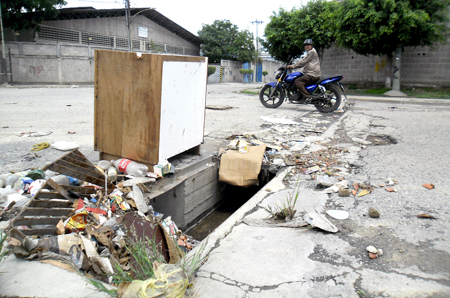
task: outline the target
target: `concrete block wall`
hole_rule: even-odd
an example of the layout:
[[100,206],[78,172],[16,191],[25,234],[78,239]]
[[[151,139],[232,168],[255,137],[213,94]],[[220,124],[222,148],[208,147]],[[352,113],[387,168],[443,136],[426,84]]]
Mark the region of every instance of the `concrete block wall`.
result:
[[275,76],[280,66],[285,65],[282,63],[277,61],[267,60],[263,60],[262,63],[262,71],[267,71],[268,73],[267,75],[262,77],[263,83],[266,82],[276,81],[275,80]]
[[223,81],[224,83],[229,82],[244,82],[243,75],[238,71],[243,68],[243,63],[238,61],[225,60],[221,60],[221,65],[224,69],[223,70]]
[[94,79],[94,50],[102,48],[84,45],[75,45],[56,43],[35,43],[17,42],[15,43],[6,43],[6,49],[11,49],[11,56],[13,79],[13,84],[92,84]]
[[[450,45],[442,45],[431,48],[427,47],[407,47],[402,54],[401,75],[401,86],[435,86],[450,87]],[[386,72],[390,71],[388,64],[388,60],[386,56],[364,56],[356,54],[350,50],[335,47],[325,50],[321,65],[322,77],[327,76],[340,74],[345,76],[343,84],[372,85],[385,85]]]
[[213,66],[217,68],[216,69],[215,73],[208,77],[208,84],[216,84],[220,83],[220,64],[209,64],[209,66]]
[[402,55],[401,81],[402,85],[404,84],[420,86],[420,85],[431,86],[445,86],[450,87],[450,37],[449,39],[449,44],[438,46],[432,48],[428,47],[406,48]]

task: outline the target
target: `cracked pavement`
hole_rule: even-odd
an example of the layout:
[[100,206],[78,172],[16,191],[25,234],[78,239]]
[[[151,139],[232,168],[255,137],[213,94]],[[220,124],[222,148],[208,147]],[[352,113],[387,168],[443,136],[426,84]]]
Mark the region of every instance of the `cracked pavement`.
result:
[[[447,173],[450,165],[450,126],[448,120],[450,116],[450,108],[446,106],[365,102],[357,102],[345,112],[341,119],[326,130],[322,135],[326,139],[318,143],[344,149],[339,159],[347,164],[351,170],[345,177],[351,184],[362,182],[375,186],[372,193],[359,197],[340,197],[337,193],[326,194],[316,188],[310,175],[300,174],[296,167],[287,167],[209,236],[207,249],[209,255],[206,262],[198,269],[196,287],[199,297],[450,297],[450,258],[449,219],[450,179]],[[335,234],[308,227],[295,228],[252,225],[242,221],[249,218],[263,220],[269,215],[262,207],[271,204],[281,204],[292,190],[299,179],[300,195],[295,207],[298,212],[321,212],[334,209],[349,211],[349,219],[340,220],[327,217],[340,230]],[[370,245],[383,249],[384,254],[376,259],[369,259],[366,248]],[[396,192],[387,192],[384,186],[387,178],[397,179]],[[375,207],[382,215],[378,218],[371,218],[368,214],[368,207]],[[417,218],[422,212],[435,216],[436,220]],[[435,189],[427,190],[422,183],[434,183]]]

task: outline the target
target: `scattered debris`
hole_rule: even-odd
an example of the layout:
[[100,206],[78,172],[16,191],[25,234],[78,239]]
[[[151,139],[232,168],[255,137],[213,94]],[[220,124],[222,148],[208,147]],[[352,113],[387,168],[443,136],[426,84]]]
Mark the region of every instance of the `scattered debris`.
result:
[[349,213],[347,211],[337,210],[327,210],[326,213],[330,216],[336,219],[340,219],[343,220],[348,218],[349,217]]
[[50,131],[47,131],[43,132],[23,132],[19,135],[22,137],[39,137],[49,135],[53,132]]
[[420,214],[416,217],[420,218],[433,219],[437,219],[437,218],[431,215],[423,213],[424,214]]
[[366,189],[363,189],[360,193],[359,191],[358,197],[364,196],[370,193],[370,190]]
[[44,142],[40,143],[33,145],[31,151],[39,151],[47,148],[51,145],[47,142]]
[[52,148],[63,151],[68,151],[73,150],[79,148],[79,144],[78,146],[75,142],[67,141],[58,141],[52,144],[51,145]]
[[337,227],[330,222],[326,217],[321,214],[317,213],[308,213],[304,215],[304,220],[310,224],[313,228],[317,228],[330,232],[335,233],[339,231]]
[[426,188],[431,190],[432,189],[435,187],[434,184],[422,184],[422,186],[424,186]]
[[338,192],[339,196],[343,197],[347,197],[350,196],[350,192],[351,193],[349,189],[347,188],[340,188]]
[[386,190],[389,192],[396,192],[397,190],[391,187],[386,187]]
[[[190,274],[185,273],[181,267],[160,263],[164,262],[174,264],[199,243],[179,230],[169,216],[162,222],[163,215],[155,211],[147,202],[150,185],[162,177],[146,172],[149,177],[136,177],[124,174],[116,169],[121,174],[116,177],[118,181],[112,183],[104,169],[111,169],[111,162],[102,161],[96,167],[76,148],[41,169],[29,170],[18,173],[0,175],[0,207],[0,220],[9,220],[9,243],[14,243],[13,252],[18,257],[43,261],[72,270],[80,270],[90,276],[107,283],[113,283],[112,276],[120,276],[132,281],[135,273],[139,255],[135,249],[141,249],[140,255],[147,260],[154,258],[149,254],[153,246],[163,258],[156,257],[155,269],[166,277],[155,275],[151,277],[152,282],[166,282],[167,286],[172,287],[180,283],[173,280],[175,272],[180,276],[183,285],[178,289],[180,294],[185,292]],[[166,288],[164,292],[176,293],[173,288]],[[142,246],[145,241],[147,248]]]
[[368,251],[369,258],[373,259],[383,255],[383,253],[382,249],[377,249],[373,246],[369,246],[365,249]]
[[370,207],[369,210],[369,216],[373,218],[379,218],[380,216],[380,214],[378,210],[373,207]]
[[224,105],[206,105],[206,109],[217,110],[224,110],[233,109],[233,107],[232,106]]
[[315,179],[316,183],[315,182],[316,188],[325,187],[329,187],[339,182],[338,178],[334,177],[331,177],[327,175],[316,175]]

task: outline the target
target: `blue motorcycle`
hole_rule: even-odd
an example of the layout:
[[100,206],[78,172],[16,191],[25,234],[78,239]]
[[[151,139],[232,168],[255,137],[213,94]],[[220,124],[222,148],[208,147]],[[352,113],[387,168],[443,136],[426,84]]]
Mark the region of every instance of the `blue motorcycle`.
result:
[[342,75],[323,78],[311,85],[306,86],[306,89],[312,97],[305,100],[298,91],[294,83],[297,78],[304,75],[300,72],[296,72],[288,73],[287,65],[291,64],[292,60],[288,59],[289,61],[286,65],[279,68],[276,77],[277,81],[268,83],[260,90],[260,100],[263,105],[268,108],[278,108],[283,102],[288,100],[295,104],[313,104],[320,111],[326,113],[332,112],[340,107],[342,99],[342,94],[346,100],[345,90],[340,82],[344,77]]

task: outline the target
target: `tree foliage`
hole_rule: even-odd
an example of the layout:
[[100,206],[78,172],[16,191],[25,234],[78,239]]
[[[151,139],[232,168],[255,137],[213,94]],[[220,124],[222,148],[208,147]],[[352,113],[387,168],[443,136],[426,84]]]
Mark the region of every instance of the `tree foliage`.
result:
[[390,57],[397,48],[409,46],[430,46],[436,43],[446,41],[448,29],[445,23],[448,19],[450,0],[418,0],[414,1],[402,0],[343,0],[338,13],[341,17],[338,27],[339,34],[337,40],[340,45],[353,50],[357,53],[363,55],[386,55]]
[[299,9],[294,9],[287,11],[281,8],[278,13],[274,13],[270,18],[270,20],[265,29],[265,40],[262,40],[262,44],[275,59],[282,61],[286,61],[288,56],[299,57],[304,51],[303,43],[305,39],[310,38],[314,40],[314,46],[321,57],[324,50],[332,46],[336,35],[335,31],[336,27],[334,19],[334,13],[340,4],[336,1],[316,0],[312,0],[305,6]]
[[47,19],[51,19],[57,16],[58,12],[58,9],[67,3],[63,0],[1,0],[1,6],[4,26],[16,30],[32,28],[35,28],[38,24]]
[[217,20],[212,24],[208,25],[204,25],[202,29],[198,31],[198,35],[202,40],[202,50],[204,55],[208,57],[210,63],[219,63],[221,59],[230,60],[234,60],[242,62],[248,62],[253,60],[256,56],[255,47],[253,41],[253,35],[249,30],[239,31],[237,26],[233,24],[228,20]]

